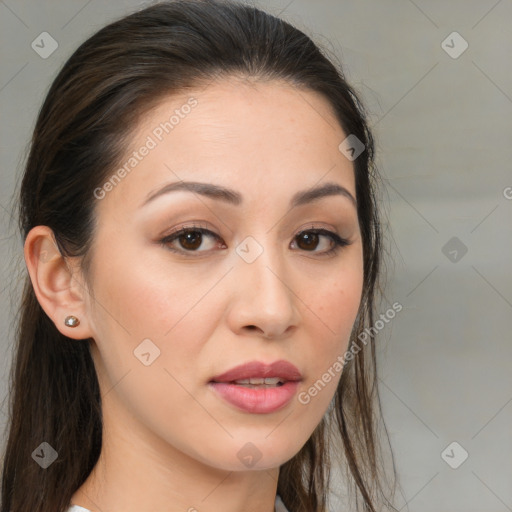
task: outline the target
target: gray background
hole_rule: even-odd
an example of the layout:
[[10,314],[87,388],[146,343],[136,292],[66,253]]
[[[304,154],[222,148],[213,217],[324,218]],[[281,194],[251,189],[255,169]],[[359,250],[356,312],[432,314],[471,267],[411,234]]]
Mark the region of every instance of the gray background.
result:
[[[512,281],[510,269],[512,246],[512,145],[511,129],[512,105],[512,4],[511,0],[450,1],[375,0],[355,1],[265,0],[257,5],[292,22],[341,58],[347,76],[368,106],[377,143],[378,162],[387,187],[382,199],[388,250],[388,287],[379,312],[385,312],[395,300],[405,308],[381,331],[380,360],[381,398],[402,487],[396,501],[399,508],[416,512],[499,512],[512,511],[512,338],[510,324],[512,313]],[[7,377],[19,283],[24,271],[21,242],[11,215],[12,196],[21,174],[21,161],[41,102],[58,69],[80,43],[106,23],[149,2],[81,0],[24,1],[0,0],[1,74],[0,82],[1,136],[0,240],[1,286],[2,398],[7,395]],[[43,60],[30,45],[45,30],[59,43],[56,52]],[[470,46],[460,55],[462,41],[449,35],[456,30]],[[456,470],[449,466],[460,463],[463,448],[470,455]],[[6,402],[0,414],[5,429]],[[459,444],[453,449],[444,450],[454,441]]]

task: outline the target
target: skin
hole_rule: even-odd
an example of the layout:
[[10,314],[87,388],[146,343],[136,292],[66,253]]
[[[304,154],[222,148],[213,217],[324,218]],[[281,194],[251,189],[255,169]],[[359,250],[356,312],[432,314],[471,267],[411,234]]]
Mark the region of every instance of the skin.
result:
[[[325,98],[278,81],[254,83],[232,79],[164,100],[137,125],[127,157],[142,146],[155,127],[193,96],[199,103],[96,206],[97,223],[89,281],[80,273],[80,261],[60,257],[50,229],[40,225],[30,231],[25,244],[25,259],[39,303],[64,335],[77,339],[92,338],[90,346],[101,387],[104,422],[103,449],[97,465],[70,502],[100,512],[168,511],[229,512],[273,512],[280,466],[298,453],[322,418],[337,388],[340,372],[305,406],[295,396],[285,408],[269,414],[255,414],[237,409],[214,393],[207,384],[213,376],[253,359],[268,363],[281,359],[289,360],[303,373],[298,392],[308,390],[346,350],[359,305],[363,283],[363,254],[356,207],[343,195],[330,195],[291,210],[288,203],[294,193],[329,181],[343,186],[355,197],[354,166],[337,148],[345,136]],[[148,194],[168,183],[183,180],[206,182],[233,188],[243,196],[243,203],[237,206],[187,191],[167,193],[141,207]],[[197,221],[220,236],[220,241],[205,234],[195,253],[183,238],[164,246],[158,241],[173,230]],[[324,234],[311,246],[297,235],[312,226],[332,231],[352,242],[329,256],[322,256],[333,244]],[[145,338],[159,348],[160,356],[146,367],[133,353]],[[264,250],[252,263],[246,262],[235,250],[250,235]],[[251,469],[242,464],[236,453],[250,441],[262,456]],[[72,313],[81,320],[77,328],[65,327],[63,319]]]

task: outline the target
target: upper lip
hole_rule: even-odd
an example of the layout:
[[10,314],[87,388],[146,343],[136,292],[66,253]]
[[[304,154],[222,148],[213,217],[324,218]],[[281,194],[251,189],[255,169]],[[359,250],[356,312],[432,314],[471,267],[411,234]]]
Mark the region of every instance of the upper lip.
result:
[[211,381],[216,382],[231,382],[244,379],[257,378],[266,378],[279,377],[286,381],[297,381],[302,379],[302,375],[296,366],[285,360],[279,360],[269,364],[257,361],[252,361],[235,367],[223,373],[212,378]]

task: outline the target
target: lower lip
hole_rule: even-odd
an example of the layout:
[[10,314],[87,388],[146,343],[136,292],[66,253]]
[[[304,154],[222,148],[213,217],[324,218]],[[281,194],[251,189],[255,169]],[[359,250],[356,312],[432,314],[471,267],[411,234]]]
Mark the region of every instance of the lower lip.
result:
[[210,382],[209,385],[225,400],[238,408],[247,412],[262,414],[275,412],[286,406],[291,400],[295,394],[299,385],[299,381],[289,381],[280,386],[257,389],[258,388],[249,388],[230,383],[226,383]]

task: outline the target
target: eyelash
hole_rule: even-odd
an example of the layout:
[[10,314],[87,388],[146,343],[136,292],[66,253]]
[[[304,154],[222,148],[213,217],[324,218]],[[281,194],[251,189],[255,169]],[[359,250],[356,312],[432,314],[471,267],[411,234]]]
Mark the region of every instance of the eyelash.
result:
[[[194,251],[182,249],[176,249],[169,246],[170,242],[171,243],[183,235],[190,232],[198,232],[204,235],[210,235],[218,240],[221,240],[219,236],[207,228],[200,225],[194,224],[190,226],[185,226],[174,232],[166,236],[158,241],[161,245],[171,251],[180,254],[193,253],[210,252],[208,251]],[[336,253],[343,248],[351,244],[352,242],[346,239],[342,238],[337,234],[324,228],[316,228],[312,227],[309,229],[301,231],[295,235],[294,240],[301,235],[305,233],[311,233],[326,236],[333,242],[333,247],[327,251],[317,253],[322,257],[327,257]],[[305,251],[304,252],[316,253],[316,251]]]

